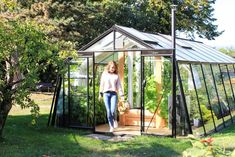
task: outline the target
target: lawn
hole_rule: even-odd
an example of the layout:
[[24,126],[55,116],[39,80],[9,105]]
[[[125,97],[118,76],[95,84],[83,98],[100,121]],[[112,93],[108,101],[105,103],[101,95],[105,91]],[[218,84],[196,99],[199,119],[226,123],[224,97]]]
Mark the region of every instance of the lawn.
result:
[[[7,122],[4,132],[4,140],[0,142],[0,156],[9,157],[66,157],[93,156],[97,157],[101,156],[128,157],[151,157],[155,156],[160,157],[170,157],[181,156],[183,151],[191,146],[189,139],[177,138],[178,139],[170,138],[164,138],[152,136],[137,136],[127,141],[116,142],[99,140],[88,137],[86,136],[91,133],[83,130],[71,129],[67,129],[51,127],[46,127],[49,112],[50,110],[50,100],[53,95],[37,95],[33,98],[40,103],[40,106],[43,106],[42,113],[36,125],[31,125],[31,118],[29,110],[21,110],[18,106],[14,107],[9,116]],[[217,140],[215,142],[219,143],[226,147],[235,149],[235,146],[232,141],[235,141],[235,127],[233,126],[212,136]]]

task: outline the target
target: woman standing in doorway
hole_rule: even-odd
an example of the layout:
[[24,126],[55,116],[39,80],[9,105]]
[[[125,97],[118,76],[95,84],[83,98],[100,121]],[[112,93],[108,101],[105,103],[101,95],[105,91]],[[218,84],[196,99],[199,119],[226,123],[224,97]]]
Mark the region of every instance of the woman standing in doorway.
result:
[[110,132],[113,132],[113,129],[117,127],[117,123],[115,120],[115,112],[118,100],[118,97],[117,92],[121,98],[121,101],[124,101],[124,95],[121,84],[120,79],[118,75],[118,70],[117,65],[115,61],[110,61],[107,65],[103,73],[102,74],[100,82],[99,99],[100,100],[103,98],[105,104],[107,115],[108,120],[110,128]]

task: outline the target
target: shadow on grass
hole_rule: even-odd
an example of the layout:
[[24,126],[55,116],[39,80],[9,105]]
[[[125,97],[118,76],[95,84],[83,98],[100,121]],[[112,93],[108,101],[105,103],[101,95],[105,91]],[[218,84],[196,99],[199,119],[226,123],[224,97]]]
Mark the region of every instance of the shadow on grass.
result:
[[31,115],[26,115],[24,116],[9,116],[6,125],[4,132],[4,139],[1,143],[0,152],[5,157],[15,156],[19,157],[32,156],[38,157],[42,156],[59,157],[66,157],[89,156],[129,156],[127,157],[134,156],[139,157],[146,156],[156,156],[160,157],[181,156],[181,152],[190,146],[189,141],[169,138],[164,138],[149,136],[140,136],[128,141],[124,142],[116,142],[97,140],[85,136],[92,132],[81,130],[69,129],[61,128],[47,127],[47,121],[48,115],[42,115],[39,119],[37,125],[31,125]]

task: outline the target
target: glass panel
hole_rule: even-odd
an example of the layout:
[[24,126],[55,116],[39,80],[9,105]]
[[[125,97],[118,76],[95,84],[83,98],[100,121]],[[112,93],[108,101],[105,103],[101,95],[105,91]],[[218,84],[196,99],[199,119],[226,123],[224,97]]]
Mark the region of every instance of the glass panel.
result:
[[213,56],[210,52],[209,54],[207,49],[206,51],[205,48],[201,43],[200,45],[195,42],[191,42],[186,40],[179,40],[189,46],[191,46],[196,52],[201,57],[205,60],[207,61],[205,62],[215,62],[222,61],[223,63],[223,59],[219,56],[215,54]]
[[230,124],[231,123],[231,119],[229,109],[228,104],[226,100],[226,97],[222,82],[221,74],[219,69],[218,65],[213,65],[212,68],[213,68],[214,76],[216,81],[217,89],[219,96],[221,109],[222,111],[222,116],[220,113],[220,117],[217,118],[224,118],[224,119],[226,126]]
[[[172,111],[167,109],[170,107],[169,102],[170,95],[171,91],[171,65],[170,61],[162,57],[145,57],[144,60],[144,79],[146,83],[144,94],[144,106],[145,118],[144,116],[145,124],[144,122],[145,127],[145,131],[146,133],[155,134],[166,135],[170,135],[172,134],[171,127],[171,118],[168,117],[172,114],[168,112]],[[167,122],[170,121],[170,123]]]
[[93,75],[88,75],[88,72],[91,74],[90,71],[92,71],[92,60],[88,58],[79,58],[75,61],[71,61],[70,64],[69,82],[70,87],[69,88],[70,91],[69,96],[70,100],[69,109],[69,113],[70,125],[76,127],[92,127],[93,125],[93,109],[89,103],[89,82],[88,76],[90,78],[92,78],[92,76]]
[[208,108],[213,111],[213,114],[215,122],[216,127],[218,128],[222,127],[223,123],[223,121],[221,117],[222,117],[220,112],[220,108],[218,98],[216,92],[216,87],[214,83],[212,72],[210,68],[210,65],[203,65],[203,67],[205,75],[208,91],[210,99],[211,105],[212,106]]
[[[67,71],[64,75],[62,80],[60,92],[59,93],[57,110],[56,115],[56,121],[57,125],[61,126],[78,127],[87,127],[91,128],[93,125],[93,103],[88,101],[91,94],[89,87],[92,89],[92,88],[93,87],[88,85],[89,81],[90,78],[91,81],[92,77],[92,59],[90,58],[79,58],[76,60],[71,60],[67,65]],[[89,80],[88,77],[88,70],[90,75],[89,76]]]
[[56,120],[55,118],[56,124],[54,125],[59,126],[67,126],[68,120],[68,90],[68,81],[67,76],[64,76],[68,74],[65,74],[62,79],[59,93],[59,97],[57,98],[58,100],[57,105],[56,116]]
[[[185,95],[186,102],[189,116],[191,125],[192,127],[193,134],[198,136],[199,135],[204,134],[204,132],[202,128],[202,122],[201,124],[202,118],[201,120],[198,104],[196,94],[193,83],[192,76],[190,70],[190,68],[188,64],[180,64],[179,69],[180,67],[180,71],[182,82]],[[196,86],[197,90],[199,88],[201,88],[201,82],[198,74],[195,68],[193,66],[193,72]]]
[[126,96],[126,100],[129,102],[130,106],[130,108],[135,109],[140,109],[140,103],[141,85],[140,79],[141,74],[140,55],[140,51],[135,51],[137,52],[126,52],[125,55],[124,75],[124,92]]
[[[234,91],[235,93],[235,76],[234,69],[233,65],[228,65],[228,69],[231,81],[233,92],[235,95]],[[231,112],[234,118],[235,110],[235,101],[234,96],[232,100],[230,98],[229,100],[230,102]]]
[[231,83],[232,83],[229,78],[231,78],[231,74],[227,72],[229,71],[226,71],[230,69],[227,69],[227,65],[220,65],[222,73],[223,78],[226,91],[228,100],[226,98],[226,101],[228,104],[229,105],[231,114],[233,118],[234,123],[235,121],[235,111],[234,113],[235,105],[233,91],[232,92],[233,88],[231,87]]
[[119,33],[120,32],[116,32],[116,38],[115,43],[116,41],[115,45],[116,49],[133,49],[142,48],[146,48],[146,47],[133,40],[128,37],[124,35]]
[[[208,102],[208,96],[206,90],[205,83],[203,78],[203,74],[201,68],[201,66],[197,64],[198,65],[192,65],[193,69],[194,76],[195,78],[195,82],[197,87],[197,91],[199,99],[201,112],[202,112],[202,116],[206,132],[207,133],[208,133],[215,130],[215,128],[213,120],[213,115],[212,117],[213,112],[211,112],[210,107],[210,102]],[[203,127],[200,127],[201,131],[199,132],[202,132]],[[207,79],[206,77],[205,79]]]
[[90,51],[94,51],[109,50],[113,50],[113,39],[114,33],[112,32],[110,33],[104,37],[100,40],[98,41],[90,47],[87,49],[86,50]]

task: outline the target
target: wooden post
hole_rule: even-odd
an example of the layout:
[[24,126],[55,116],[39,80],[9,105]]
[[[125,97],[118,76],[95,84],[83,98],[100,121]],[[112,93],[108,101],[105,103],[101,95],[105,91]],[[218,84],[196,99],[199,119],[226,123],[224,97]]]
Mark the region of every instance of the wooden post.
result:
[[[156,65],[154,71],[155,76],[156,80],[156,94],[159,93],[161,93],[162,89],[162,68],[163,63],[161,59],[161,57],[155,57]],[[156,114],[156,128],[161,128],[165,127],[166,124],[165,119],[164,119],[160,116],[161,108],[159,107]],[[160,103],[161,99],[159,98],[161,98],[160,94],[157,98],[156,104],[156,108],[159,103]]]
[[[122,87],[123,91],[124,91],[124,73],[125,57],[125,52],[118,52],[118,71]],[[121,112],[120,112],[119,121],[120,125],[125,125],[125,114]],[[118,110],[120,111],[119,105],[118,106]],[[120,103],[122,102],[118,102],[118,104]],[[126,94],[125,92],[124,94]]]
[[123,91],[124,89],[124,71],[125,57],[125,52],[118,52],[118,70],[121,83],[122,87]]

